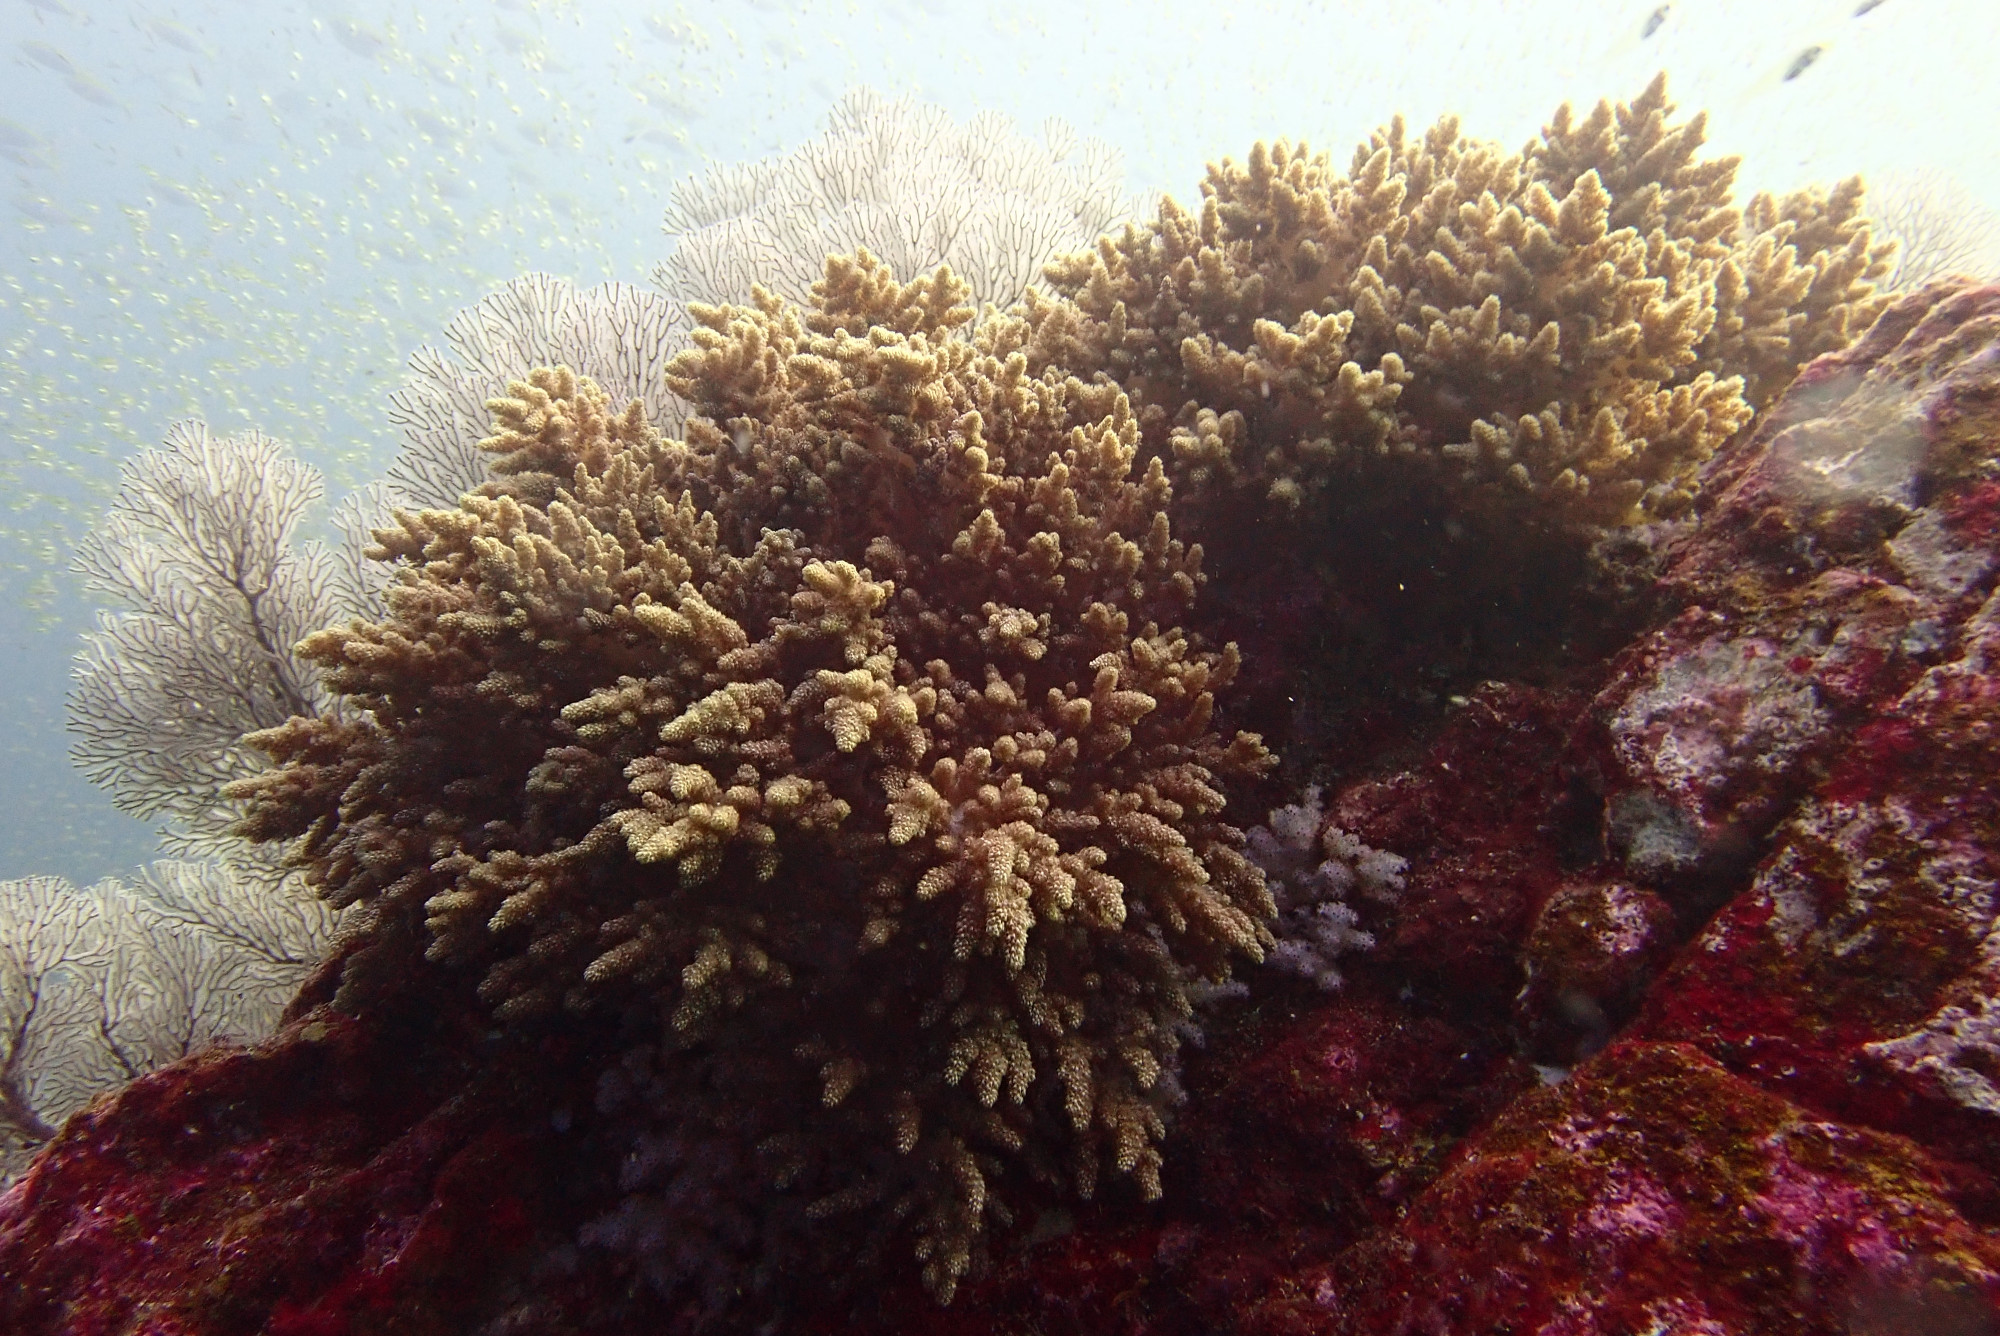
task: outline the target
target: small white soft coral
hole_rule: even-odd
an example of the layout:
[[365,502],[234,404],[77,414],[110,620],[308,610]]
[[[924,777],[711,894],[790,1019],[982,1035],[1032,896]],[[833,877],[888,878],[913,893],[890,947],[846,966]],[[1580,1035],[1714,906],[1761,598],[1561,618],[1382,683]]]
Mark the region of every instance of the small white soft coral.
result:
[[1368,846],[1350,832],[1330,826],[1321,831],[1324,817],[1320,787],[1309,786],[1299,803],[1273,809],[1265,825],[1250,829],[1247,836],[1249,857],[1263,869],[1279,911],[1273,930],[1278,944],[1266,954],[1269,965],[1300,976],[1329,991],[1339,987],[1343,979],[1336,962],[1344,954],[1373,947],[1374,937],[1359,926],[1359,915],[1347,898],[1357,890],[1372,900],[1391,901],[1403,888],[1406,859]]

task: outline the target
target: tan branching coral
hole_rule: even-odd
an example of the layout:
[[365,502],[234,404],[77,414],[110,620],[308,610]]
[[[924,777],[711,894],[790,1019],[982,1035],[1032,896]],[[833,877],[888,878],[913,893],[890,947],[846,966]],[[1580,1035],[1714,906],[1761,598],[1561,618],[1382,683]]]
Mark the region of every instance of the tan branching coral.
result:
[[252,835],[297,837],[312,879],[336,902],[364,902],[373,942],[350,972],[350,1000],[399,962],[476,970],[480,994],[503,1019],[647,1004],[683,1051],[793,1053],[779,1088],[726,1089],[719,1097],[796,1107],[766,1151],[818,1216],[867,1206],[908,1224],[932,1291],[948,1299],[990,1221],[1007,1219],[1003,1176],[1021,1173],[1090,1194],[1107,1168],[1155,1196],[1173,1067],[1192,983],[1261,957],[1274,905],[1224,814],[1224,781],[1258,774],[1269,760],[1256,736],[1217,732],[1212,712],[1238,661],[1177,629],[1201,582],[1201,553],[1171,536],[1162,461],[1138,467],[1140,425],[1117,387],[1028,369],[1018,322],[1002,320],[968,340],[966,289],[947,271],[901,286],[867,255],[830,262],[811,307],[696,308],[696,346],[672,364],[671,387],[696,406],[686,442],[666,440],[565,368],[535,370],[492,405],[499,479],[452,510],[405,514],[377,539],[397,572],[386,621],[318,632],[303,647],[364,721],[301,720],[256,736],[279,768],[238,788]]
[[[1809,358],[1873,317],[1884,256],[1859,213],[1859,186],[1732,205],[1733,161],[1700,161],[1701,119],[1676,125],[1659,80],[1632,104],[1558,116],[1518,154],[1463,137],[1452,119],[1415,138],[1397,120],[1360,148],[1348,171],[1285,141],[1210,170],[1198,212],[1176,206],[1047,270],[1054,291],[976,318],[969,287],[946,268],[905,283],[866,252],[829,259],[803,306],[756,287],[745,306],[690,305],[691,345],[665,367],[665,391],[689,410],[680,438],[563,365],[527,370],[491,402],[490,479],[451,508],[399,514],[375,539],[394,576],[384,618],[314,633],[302,645],[343,709],[253,735],[276,768],[232,787],[250,836],[286,839],[321,894],[356,910],[339,1003],[365,1011],[412,977],[472,991],[519,1035],[575,1015],[616,1060],[596,1105],[643,1146],[705,1136],[721,1152],[664,1186],[635,1168],[622,1209],[585,1234],[703,1230],[687,1201],[729,1199],[751,1174],[765,1265],[849,1254],[799,1240],[836,1215],[857,1255],[899,1238],[943,1300],[976,1262],[983,1236],[1041,1193],[1092,1194],[1107,1176],[1157,1196],[1178,1049],[1198,987],[1271,950],[1274,901],[1225,814],[1229,791],[1270,768],[1261,738],[1226,727],[1229,708],[1283,721],[1359,683],[1484,670],[1483,646],[1566,635],[1565,613],[1509,623],[1555,577],[1580,585],[1584,537],[1688,508],[1697,467]],[[1256,646],[1312,635],[1310,656],[1260,658],[1267,677],[1217,705],[1242,665],[1217,623]],[[1197,607],[1205,554],[1189,532],[1230,548],[1216,567],[1237,591],[1279,591],[1220,614]],[[1308,973],[1331,978],[1331,954],[1366,940],[1350,917],[1322,914]],[[1269,543],[1272,517],[1317,521],[1313,543]]]
[[1538,499],[1540,512],[1600,526],[1679,512],[1690,501],[1693,470],[1813,355],[1845,343],[1881,309],[1870,283],[1886,272],[1887,247],[1874,245],[1859,211],[1860,185],[1730,206],[1735,160],[1699,161],[1703,120],[1673,125],[1662,77],[1631,105],[1602,104],[1579,124],[1566,109],[1520,154],[1463,137],[1453,117],[1412,139],[1399,118],[1359,148],[1344,176],[1325,155],[1282,141],[1210,170],[1198,213],[1163,200],[1157,221],[1048,268],[1057,298],[1032,296],[1031,365],[1102,371],[1147,405],[1146,442],[1198,489],[1252,490],[1286,512],[1384,462],[1427,466],[1472,507],[1512,493]]

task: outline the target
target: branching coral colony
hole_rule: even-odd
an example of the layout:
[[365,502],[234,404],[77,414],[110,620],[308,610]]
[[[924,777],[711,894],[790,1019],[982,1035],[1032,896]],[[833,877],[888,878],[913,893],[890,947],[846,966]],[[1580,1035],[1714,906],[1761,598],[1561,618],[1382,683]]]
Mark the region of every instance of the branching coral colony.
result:
[[1890,247],[1871,242],[1858,182],[1730,206],[1736,159],[1697,160],[1705,118],[1674,125],[1662,75],[1631,105],[1602,104],[1580,124],[1563,107],[1539,139],[1517,154],[1463,137],[1450,117],[1413,142],[1399,118],[1356,151],[1348,176],[1303,145],[1256,146],[1247,162],[1210,168],[1198,216],[1165,200],[1159,218],[1048,269],[1055,296],[1031,295],[1032,362],[1111,376],[1127,389],[1176,480],[1205,493],[1250,491],[1278,514],[1297,509],[1387,460],[1429,470],[1450,483],[1454,505],[1483,508],[1518,493],[1542,514],[1604,525],[1674,515],[1686,508],[1697,467],[1814,356],[1849,343],[1886,305],[1871,284],[1887,273]]
[[[1605,531],[1685,513],[1702,463],[1816,355],[1845,345],[1878,315],[1892,247],[1871,238],[1858,183],[1731,205],[1735,159],[1700,160],[1704,118],[1675,123],[1662,76],[1630,105],[1601,104],[1581,122],[1561,108],[1539,138],[1516,153],[1462,136],[1453,117],[1414,138],[1399,119],[1357,149],[1347,175],[1304,145],[1257,145],[1246,162],[1211,166],[1194,213],[1165,200],[1157,218],[1048,268],[1051,293],[1028,296],[1030,366],[1116,380],[1134,401],[1145,456],[1160,455],[1175,486],[1175,531],[1207,548],[1227,607],[1257,606],[1271,587],[1311,587],[1304,612],[1338,614],[1306,644],[1326,676],[1281,672],[1301,696],[1404,691],[1416,677],[1469,680],[1516,670],[1577,630],[1600,635],[1605,608],[1565,597],[1596,581],[1590,544]],[[1259,650],[1254,630],[1236,621],[1231,631]],[[1264,709],[1253,716],[1268,734],[1280,724]]]
[[1730,208],[1731,162],[1697,163],[1700,123],[1671,127],[1659,82],[1634,104],[1555,124],[1519,156],[1462,140],[1449,120],[1415,143],[1395,124],[1359,152],[1351,177],[1285,144],[1211,171],[1198,216],[1176,208],[1049,270],[1056,292],[974,327],[964,285],[946,271],[902,283],[865,255],[831,259],[808,307],[695,308],[697,345],[670,364],[668,386],[693,407],[680,441],[563,367],[529,370],[493,408],[493,480],[453,509],[404,514],[377,539],[397,573],[386,620],[316,633],[303,649],[362,714],[294,721],[254,737],[277,768],[236,787],[252,837],[287,837],[327,898],[361,905],[367,946],[349,960],[344,1003],[365,1009],[382,979],[427,968],[466,971],[499,1019],[655,1009],[659,1051],[701,1068],[675,1098],[752,1111],[765,1179],[812,1218],[849,1210],[914,1246],[930,1290],[945,1301],[1028,1182],[1090,1195],[1109,1173],[1154,1196],[1190,990],[1271,947],[1272,898],[1225,815],[1225,791],[1273,764],[1259,737],[1221,727],[1216,703],[1239,659],[1191,630],[1204,554],[1174,535],[1186,526],[1229,539],[1225,502],[1284,518],[1363,479],[1427,469],[1453,504],[1599,527],[1684,509],[1696,466],[1807,358],[1871,319],[1879,268],[1853,189]]
[[[498,482],[454,511],[408,515],[380,541],[404,571],[386,623],[320,632],[305,644],[332,684],[370,712],[364,725],[302,719],[259,737],[282,768],[247,787],[255,835],[295,834],[330,897],[369,902],[385,951],[422,931],[428,959],[483,966],[482,996],[503,1019],[658,994],[675,1043],[751,1046],[795,1055],[794,1092],[725,1091],[723,1097],[795,1104],[795,1135],[767,1151],[828,1210],[872,1202],[909,1217],[931,1289],[949,1297],[988,1218],[1005,1218],[990,1180],[1004,1160],[1091,1191],[1106,1168],[1155,1196],[1170,1081],[1190,983],[1260,956],[1273,904],[1223,816],[1222,779],[1255,775],[1269,760],[1255,736],[1219,734],[1210,714],[1236,663],[1177,629],[1199,582],[1199,557],[1171,537],[1163,470],[1135,471],[1136,425],[1122,392],[1050,372],[1031,378],[1019,351],[953,336],[973,314],[948,272],[900,286],[867,259],[831,262],[812,309],[696,310],[705,327],[669,376],[696,409],[686,444],[666,441],[564,369],[535,371],[495,408]],[[847,1145],[895,1149],[888,1172],[822,1156]]]

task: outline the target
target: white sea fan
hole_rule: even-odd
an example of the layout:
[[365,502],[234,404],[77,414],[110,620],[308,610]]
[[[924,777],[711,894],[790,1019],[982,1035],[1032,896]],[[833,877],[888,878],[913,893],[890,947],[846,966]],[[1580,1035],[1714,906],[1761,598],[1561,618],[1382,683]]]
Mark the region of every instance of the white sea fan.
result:
[[1037,140],[1021,136],[1005,116],[984,112],[960,126],[941,108],[906,97],[892,101],[869,89],[856,89],[835,106],[824,135],[785,157],[715,168],[676,187],[663,224],[679,244],[653,275],[662,290],[681,302],[747,304],[754,283],[803,305],[828,256],[866,247],[904,282],[946,263],[971,286],[975,301],[1004,309],[1019,300],[1050,259],[1087,246],[1107,230],[1142,213],[1146,204],[1123,193],[1121,155],[1102,140],[1080,139],[1069,125],[1051,118]]
[[664,365],[685,346],[689,322],[678,301],[643,288],[615,281],[584,290],[547,274],[531,273],[515,279],[456,315],[444,330],[447,352],[425,345],[410,357],[408,380],[390,398],[390,417],[400,430],[404,447],[367,505],[378,507],[373,526],[387,524],[389,508],[450,508],[489,477],[478,443],[492,430],[487,401],[506,394],[508,385],[538,367],[563,365],[598,382],[619,409],[634,398],[642,402],[652,426],[672,435],[685,419],[686,405],[665,387]]
[[1899,243],[1895,269],[1884,286],[1899,290],[1914,290],[1929,282],[1962,272],[1985,280],[2000,274],[2000,215],[1980,203],[1965,187],[1941,172],[1922,170],[1891,174],[1871,184],[1868,209],[1880,229]]
[[214,841],[234,817],[219,788],[262,767],[262,760],[240,744],[243,734],[336,707],[294,647],[306,634],[361,610],[363,599],[332,554],[319,542],[293,543],[302,519],[321,496],[320,476],[273,439],[254,432],[218,437],[193,419],[173,424],[161,448],[128,460],[112,507],[79,545],[74,567],[109,604],[76,657],[68,708],[73,763],[128,813],[165,819],[169,849],[188,852],[173,840]]
[[218,864],[160,860],[141,870],[132,885],[111,877],[81,891],[65,879],[46,875],[0,882],[0,1185],[18,1175],[66,1119],[103,1091],[217,1042],[256,1042],[271,1033],[282,1010],[333,939],[338,917],[294,882],[273,885]]
[[49,875],[0,882],[0,1180],[15,1175],[60,1123],[95,1094],[215,1042],[262,1040],[332,938],[339,919],[284,867],[282,848],[246,845],[228,832],[236,809],[219,795],[222,785],[262,769],[263,758],[241,744],[245,733],[340,708],[294,648],[305,634],[368,608],[355,542],[334,550],[294,538],[322,490],[319,475],[259,432],[217,437],[198,419],[174,424],[161,447],[127,462],[113,506],[79,546],[75,567],[108,603],[76,658],[68,706],[73,762],[124,810],[159,819],[162,851],[211,861],[164,860],[140,870],[133,884],[109,878],[83,890]]

